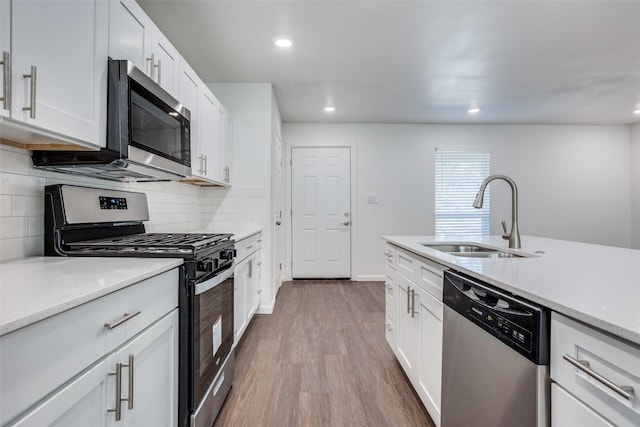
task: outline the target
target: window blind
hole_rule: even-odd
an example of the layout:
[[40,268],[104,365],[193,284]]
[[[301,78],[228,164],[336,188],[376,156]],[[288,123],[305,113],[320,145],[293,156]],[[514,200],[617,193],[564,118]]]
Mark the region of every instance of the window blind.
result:
[[473,202],[481,183],[490,173],[490,152],[454,151],[436,151],[435,176],[435,236],[490,235],[490,191],[488,186],[485,192],[483,208],[478,210],[472,206]]

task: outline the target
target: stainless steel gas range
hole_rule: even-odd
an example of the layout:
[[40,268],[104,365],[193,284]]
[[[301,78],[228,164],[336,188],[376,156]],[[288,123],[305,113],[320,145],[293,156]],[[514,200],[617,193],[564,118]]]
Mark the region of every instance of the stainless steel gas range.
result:
[[45,187],[45,256],[148,257],[182,258],[184,262],[176,290],[179,294],[180,331],[179,336],[179,427],[211,427],[232,385],[234,361],[233,289],[234,241],[229,234],[146,233],[143,222],[149,219],[146,194],[140,193],[57,184]]

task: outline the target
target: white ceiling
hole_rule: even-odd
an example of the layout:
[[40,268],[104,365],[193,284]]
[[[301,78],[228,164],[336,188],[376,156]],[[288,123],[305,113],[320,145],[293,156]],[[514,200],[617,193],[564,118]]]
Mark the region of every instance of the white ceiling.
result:
[[[640,107],[640,1],[398,1],[247,1],[137,0],[205,82],[272,82],[283,119],[288,122],[475,123],[525,123],[626,124],[640,122],[640,115],[632,113]],[[279,34],[293,38],[294,46],[287,50],[274,46],[273,41]],[[334,105],[337,111],[330,114],[323,112],[324,105]],[[482,109],[476,116],[466,113],[472,105]]]

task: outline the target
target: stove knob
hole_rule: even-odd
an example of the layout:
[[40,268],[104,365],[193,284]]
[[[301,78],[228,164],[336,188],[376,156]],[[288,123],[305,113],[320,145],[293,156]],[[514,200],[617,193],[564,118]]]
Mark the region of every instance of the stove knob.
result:
[[217,259],[207,258],[205,258],[197,262],[197,270],[199,271],[210,272],[214,271],[217,267],[218,261]]
[[236,252],[235,249],[227,249],[229,250],[224,250],[220,252],[220,259],[222,259],[226,260],[231,259],[236,256]]

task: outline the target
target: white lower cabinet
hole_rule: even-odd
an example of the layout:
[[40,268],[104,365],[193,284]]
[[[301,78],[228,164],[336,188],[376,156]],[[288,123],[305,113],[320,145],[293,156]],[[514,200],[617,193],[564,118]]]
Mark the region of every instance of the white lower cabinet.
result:
[[551,387],[551,403],[552,407],[551,418],[551,426],[574,427],[614,427],[615,425],[606,420],[593,410],[560,387],[554,382]]
[[234,275],[234,342],[237,344],[248,326],[260,303],[260,270],[261,258],[260,253],[261,233],[257,233],[240,240],[236,241],[236,248],[237,254]]
[[635,427],[640,426],[640,400],[638,396],[640,389],[640,348],[610,335],[554,312],[552,316],[551,326],[550,369],[553,383],[551,412],[552,418],[552,427],[579,426],[606,426]]
[[178,378],[178,270],[174,269],[0,337],[1,410],[0,425],[5,426],[173,426],[177,425]]
[[[390,345],[414,388],[436,425],[440,425],[442,351],[442,327],[443,305],[441,297],[443,274],[445,267],[398,248],[387,248],[385,254],[390,253],[397,255],[397,263],[387,262],[387,278],[385,282],[387,303],[386,315],[387,341]],[[394,301],[394,305],[390,307],[389,301]],[[397,267],[397,271],[390,266]]]

